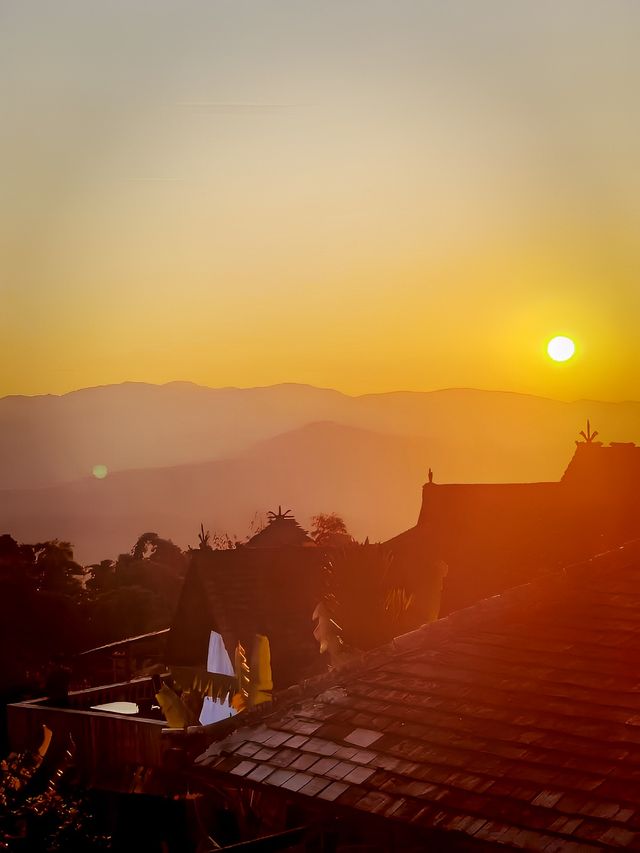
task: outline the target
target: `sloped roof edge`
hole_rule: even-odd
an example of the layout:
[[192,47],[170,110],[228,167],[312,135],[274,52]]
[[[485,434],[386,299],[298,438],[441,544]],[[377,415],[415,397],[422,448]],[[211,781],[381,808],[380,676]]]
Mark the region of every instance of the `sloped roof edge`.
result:
[[276,695],[271,703],[267,703],[245,714],[238,715],[223,726],[209,728],[211,744],[218,740],[220,750],[224,749],[226,738],[235,736],[240,730],[268,722],[270,718],[279,716],[298,703],[339,685],[345,676],[354,675],[384,665],[390,656],[408,655],[420,648],[427,639],[434,648],[446,642],[452,632],[477,625],[511,605],[525,601],[539,588],[549,584],[560,585],[575,576],[615,560],[624,565],[631,559],[640,557],[640,539],[633,539],[614,548],[594,555],[586,560],[570,564],[559,570],[550,571],[525,584],[518,585],[500,594],[490,597],[395,638],[389,643],[366,652],[360,653],[331,671],[306,680],[287,688]]

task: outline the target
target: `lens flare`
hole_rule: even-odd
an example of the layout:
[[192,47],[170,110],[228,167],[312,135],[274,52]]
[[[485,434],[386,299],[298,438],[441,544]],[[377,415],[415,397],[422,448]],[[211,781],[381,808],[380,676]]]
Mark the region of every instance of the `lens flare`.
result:
[[557,362],[563,362],[568,360],[575,354],[575,345],[573,340],[565,336],[556,336],[550,340],[547,346],[547,352],[551,359]]
[[107,476],[108,472],[107,466],[103,464],[98,464],[93,467],[92,472],[93,476],[98,479],[103,479]]

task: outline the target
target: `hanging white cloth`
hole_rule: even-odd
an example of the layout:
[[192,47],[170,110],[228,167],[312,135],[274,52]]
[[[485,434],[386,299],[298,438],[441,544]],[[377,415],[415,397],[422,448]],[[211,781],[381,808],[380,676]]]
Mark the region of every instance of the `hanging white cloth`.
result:
[[207,725],[225,720],[237,713],[229,704],[228,697],[222,702],[205,695],[199,719],[201,725]]
[[230,676],[235,676],[234,668],[226,649],[222,636],[217,632],[211,631],[208,648],[207,667],[207,671],[212,674],[220,674]]

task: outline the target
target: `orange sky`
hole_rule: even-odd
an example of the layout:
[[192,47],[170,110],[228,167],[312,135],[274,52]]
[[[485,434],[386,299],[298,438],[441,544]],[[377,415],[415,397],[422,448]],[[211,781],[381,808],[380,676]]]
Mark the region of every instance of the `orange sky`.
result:
[[[640,176],[639,59],[640,5],[621,2],[417,2],[265,0],[234,4],[181,2],[98,4],[66,0],[58,3],[10,3],[4,8],[1,41],[4,128],[0,143],[0,230],[3,354],[0,393],[61,393],[78,387],[130,380],[157,382],[185,379],[208,385],[255,385],[294,381],[334,387],[351,393],[458,386],[510,389],[563,398],[640,399]],[[575,337],[578,352],[571,362],[556,366],[545,355],[546,340],[557,333]]]

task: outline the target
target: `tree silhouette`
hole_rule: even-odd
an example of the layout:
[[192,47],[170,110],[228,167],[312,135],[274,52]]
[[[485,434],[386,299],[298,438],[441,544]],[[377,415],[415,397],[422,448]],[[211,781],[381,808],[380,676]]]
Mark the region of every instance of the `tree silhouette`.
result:
[[79,650],[88,643],[89,635],[84,607],[85,595],[81,581],[82,568],[73,558],[73,550],[69,543],[55,540],[32,545],[18,544],[9,534],[0,536],[0,595],[3,606],[3,617],[0,621],[0,691],[12,691],[42,679],[45,667],[53,655],[67,655]]
[[176,544],[152,532],[144,532],[136,541],[130,552],[121,554],[115,562],[105,560],[91,567],[87,588],[91,595],[89,614],[93,645],[104,643],[163,628],[170,624],[188,563],[187,558]]
[[414,596],[399,579],[394,570],[393,555],[378,545],[356,545],[334,554],[327,563],[325,570],[326,592],[316,614],[318,621],[316,636],[324,650],[368,650],[388,642],[396,635],[405,631],[411,622],[411,611],[414,605]]
[[335,513],[326,514],[322,513],[312,517],[311,537],[320,545],[327,547],[342,547],[355,541],[348,532],[345,522],[340,516]]
[[211,550],[210,539],[210,533],[208,530],[205,532],[203,523],[200,524],[200,530],[198,535],[199,543],[199,548],[202,550]]

